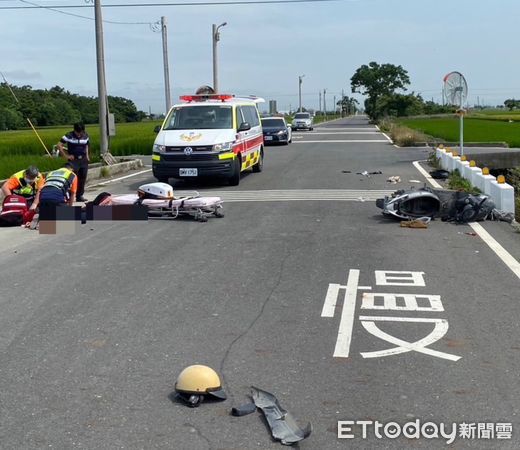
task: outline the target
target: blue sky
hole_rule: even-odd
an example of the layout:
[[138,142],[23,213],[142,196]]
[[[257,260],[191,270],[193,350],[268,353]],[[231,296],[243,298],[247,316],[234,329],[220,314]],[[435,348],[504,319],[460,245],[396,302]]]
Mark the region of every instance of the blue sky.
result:
[[[253,94],[276,100],[280,110],[298,107],[298,75],[305,74],[302,89],[304,107],[317,108],[319,91],[327,88],[327,104],[331,106],[334,94],[339,100],[342,89],[350,96],[350,78],[359,66],[371,62],[400,64],[408,71],[411,81],[408,91],[421,92],[424,98],[441,101],[442,77],[455,69],[465,74],[469,87],[468,103],[501,104],[507,98],[520,98],[520,70],[518,24],[520,17],[520,0],[347,0],[327,3],[256,5],[103,8],[104,21],[155,22],[162,16],[167,16],[172,97],[177,101],[179,95],[193,92],[199,85],[212,84],[211,24],[227,21],[228,25],[222,29],[219,46],[220,90],[238,94]],[[0,10],[0,69],[12,84],[46,88],[59,85],[72,92],[96,96],[97,90],[94,21],[48,11],[49,10]],[[107,86],[109,94],[131,98],[142,111],[164,112],[164,91],[161,34],[152,32],[148,25],[120,25],[104,23]],[[39,5],[86,5],[86,0],[30,0]],[[118,3],[157,3],[169,0],[102,0],[103,5]],[[93,9],[66,9],[65,11],[93,18]],[[0,6],[28,6],[22,1],[0,0]]]

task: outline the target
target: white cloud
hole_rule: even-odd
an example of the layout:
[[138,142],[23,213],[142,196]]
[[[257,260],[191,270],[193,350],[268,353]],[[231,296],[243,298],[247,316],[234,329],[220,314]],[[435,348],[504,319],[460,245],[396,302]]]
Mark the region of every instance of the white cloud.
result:
[[[428,91],[425,97],[442,88],[442,75],[451,70],[462,70],[470,82],[470,95],[478,92],[501,99],[518,92],[517,74],[520,68],[516,55],[516,18],[520,16],[520,1],[502,0],[498,9],[491,1],[457,0],[362,0],[355,2],[340,2],[288,5],[266,5],[157,8],[103,8],[105,20],[132,22],[155,22],[163,15],[168,18],[170,69],[174,97],[212,81],[211,24],[227,21],[228,25],[221,30],[219,53],[221,88],[239,93],[254,93],[277,100],[286,107],[297,103],[298,75],[304,74],[303,98],[317,107],[319,90],[340,93],[343,88],[350,96],[349,80],[358,66],[373,61],[400,64],[409,71],[412,82],[411,91]],[[0,70],[12,73],[12,84],[37,83],[41,87],[62,86],[68,90],[96,96],[97,88],[94,23],[43,10],[17,11],[2,11],[0,18]],[[105,23],[104,27],[107,83],[109,93],[131,98],[143,109],[163,110],[163,71],[160,33],[153,33],[147,25],[117,25]],[[92,16],[92,11],[81,9],[76,13]]]

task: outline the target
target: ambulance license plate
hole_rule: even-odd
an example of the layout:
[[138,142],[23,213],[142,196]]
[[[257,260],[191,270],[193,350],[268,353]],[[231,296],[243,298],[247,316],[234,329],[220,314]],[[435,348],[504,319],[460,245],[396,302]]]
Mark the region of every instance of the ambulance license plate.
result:
[[179,171],[179,175],[182,176],[198,176],[198,169],[196,168],[180,168]]

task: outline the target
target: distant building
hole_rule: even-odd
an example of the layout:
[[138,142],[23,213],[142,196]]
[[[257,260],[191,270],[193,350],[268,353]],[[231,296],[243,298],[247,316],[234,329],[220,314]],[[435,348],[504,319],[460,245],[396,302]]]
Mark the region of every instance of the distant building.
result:
[[277,105],[276,100],[270,100],[269,103],[269,114],[273,115],[277,113]]

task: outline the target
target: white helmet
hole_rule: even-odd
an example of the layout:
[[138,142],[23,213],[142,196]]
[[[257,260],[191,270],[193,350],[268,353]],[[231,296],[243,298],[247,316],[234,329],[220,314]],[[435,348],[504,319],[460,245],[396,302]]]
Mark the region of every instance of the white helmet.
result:
[[173,189],[169,184],[160,182],[156,182],[142,185],[138,188],[138,195],[140,198],[153,199],[164,199],[168,200],[174,198]]

